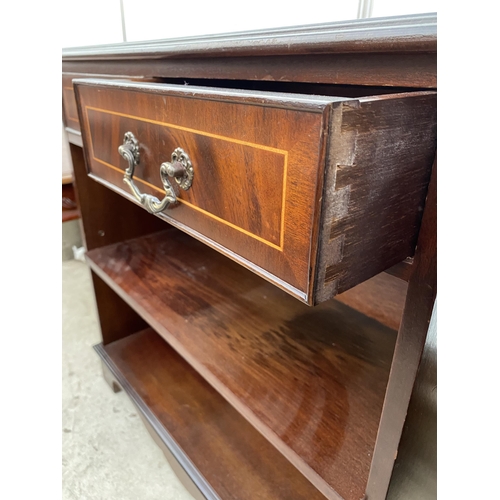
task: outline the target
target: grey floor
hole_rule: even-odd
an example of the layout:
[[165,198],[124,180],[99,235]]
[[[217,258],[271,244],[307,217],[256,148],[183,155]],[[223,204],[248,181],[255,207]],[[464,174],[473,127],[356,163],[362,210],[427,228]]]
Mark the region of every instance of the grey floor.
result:
[[63,224],[62,298],[63,368],[63,419],[63,458],[63,500],[193,500],[173,472],[160,449],[155,444],[143,425],[133,405],[123,392],[114,394],[102,377],[100,361],[91,347],[100,341],[100,334],[90,279],[90,272],[85,263],[71,259],[67,249],[79,242],[76,221]]

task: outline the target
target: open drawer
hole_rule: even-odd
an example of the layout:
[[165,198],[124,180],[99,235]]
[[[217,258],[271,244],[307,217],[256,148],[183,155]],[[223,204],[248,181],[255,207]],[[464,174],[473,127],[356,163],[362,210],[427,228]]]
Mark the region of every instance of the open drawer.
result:
[[421,92],[352,98],[224,89],[164,84],[82,79],[74,82],[88,172],[90,176],[258,274],[304,302],[313,305],[333,297],[412,255],[415,247],[436,147],[436,93]]

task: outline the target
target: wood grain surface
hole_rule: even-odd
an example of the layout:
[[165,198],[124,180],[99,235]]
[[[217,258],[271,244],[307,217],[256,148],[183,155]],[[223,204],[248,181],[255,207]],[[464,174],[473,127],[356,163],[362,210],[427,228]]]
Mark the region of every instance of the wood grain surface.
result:
[[332,301],[310,308],[182,232],[172,229],[89,252],[87,257],[92,269],[129,304],[244,416],[330,499],[358,500],[363,496],[369,471],[395,340],[395,331],[341,303]]
[[417,240],[436,148],[436,93],[420,93],[380,96],[334,104],[331,135],[335,138],[329,147],[323,206],[315,297],[316,303],[326,300],[379,273],[413,255]]
[[[306,479],[199,375],[151,328],[103,347],[107,360],[121,375],[123,388],[132,396],[140,412],[148,418],[150,411],[153,415],[154,429],[160,439],[170,447],[174,446],[175,455],[184,454],[180,464],[190,461],[222,500],[291,500],[319,500],[326,498]],[[200,477],[193,474],[192,479],[206,494],[210,494]]]
[[188,79],[193,78],[205,79],[208,85],[211,79],[248,80],[283,82],[303,82],[339,85],[358,85],[375,86],[386,85],[404,87],[437,88],[437,57],[435,52],[404,54],[397,53],[304,55],[276,56],[265,56],[196,58],[164,60],[160,59],[124,61],[120,60],[63,62],[63,69],[68,72],[91,73],[110,73],[116,75],[121,75]]

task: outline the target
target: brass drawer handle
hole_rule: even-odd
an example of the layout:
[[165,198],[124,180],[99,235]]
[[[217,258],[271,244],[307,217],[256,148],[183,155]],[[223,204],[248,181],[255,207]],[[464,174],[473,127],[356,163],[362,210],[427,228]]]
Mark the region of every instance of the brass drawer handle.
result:
[[133,180],[134,168],[140,161],[139,147],[138,142],[132,132],[126,132],[124,136],[123,144],[119,146],[118,151],[121,156],[128,161],[128,166],[125,172],[124,181],[129,187],[134,196],[146,209],[150,213],[157,213],[161,212],[177,202],[177,198],[169,177],[173,177],[182,190],[188,190],[192,184],[194,173],[193,167],[189,157],[182,148],[178,147],[171,153],[171,162],[165,162],[160,165],[160,177],[165,190],[166,195],[162,201],[152,195],[140,192]]

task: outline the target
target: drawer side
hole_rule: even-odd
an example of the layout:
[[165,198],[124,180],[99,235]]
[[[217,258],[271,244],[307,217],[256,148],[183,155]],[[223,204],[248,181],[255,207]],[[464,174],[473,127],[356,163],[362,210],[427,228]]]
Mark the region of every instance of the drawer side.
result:
[[330,125],[331,129],[324,190],[318,260],[315,283],[314,302],[320,303],[352,287],[412,255],[415,249],[436,147],[436,93],[421,92],[362,99],[334,104]]

